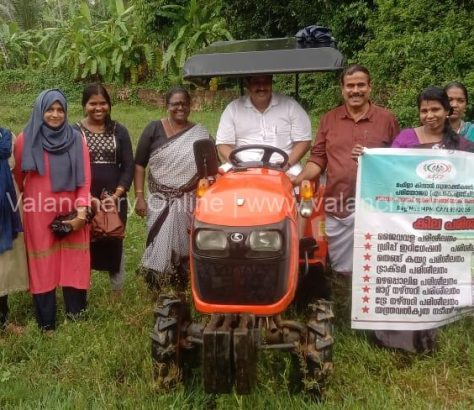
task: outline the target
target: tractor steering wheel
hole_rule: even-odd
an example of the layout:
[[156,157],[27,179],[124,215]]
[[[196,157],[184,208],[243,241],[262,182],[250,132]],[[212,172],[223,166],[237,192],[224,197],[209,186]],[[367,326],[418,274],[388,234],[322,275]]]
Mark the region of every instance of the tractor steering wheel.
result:
[[[229,162],[233,165],[237,167],[248,167],[263,168],[261,167],[271,168],[279,170],[284,170],[288,162],[289,157],[287,153],[280,149],[272,146],[257,144],[253,144],[247,145],[234,149],[229,155]],[[263,150],[263,155],[259,161],[242,161],[238,159],[236,155],[241,152],[249,150],[254,150],[256,149]],[[273,154],[278,154],[283,158],[283,162],[275,164],[270,163],[270,159]]]

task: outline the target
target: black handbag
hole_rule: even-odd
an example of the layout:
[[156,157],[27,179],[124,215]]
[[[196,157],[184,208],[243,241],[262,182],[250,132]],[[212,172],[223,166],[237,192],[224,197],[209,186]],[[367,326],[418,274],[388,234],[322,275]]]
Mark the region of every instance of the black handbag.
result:
[[78,212],[74,211],[67,214],[59,215],[55,217],[49,226],[55,236],[59,238],[63,238],[70,234],[73,230],[72,226],[68,224],[65,224],[62,222],[71,220],[77,217],[77,213]]
[[335,39],[332,35],[331,29],[322,26],[316,25],[312,25],[304,28],[298,31],[295,36],[299,47],[303,48],[308,47],[335,47],[336,43]]

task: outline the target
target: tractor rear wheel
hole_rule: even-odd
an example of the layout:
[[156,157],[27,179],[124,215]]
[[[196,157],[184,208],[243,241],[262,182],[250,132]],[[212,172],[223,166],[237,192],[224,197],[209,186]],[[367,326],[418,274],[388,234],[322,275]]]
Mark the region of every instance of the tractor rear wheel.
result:
[[296,393],[302,390],[317,399],[322,398],[327,384],[327,380],[332,371],[333,366],[332,359],[332,350],[334,341],[333,336],[333,318],[332,303],[320,298],[314,303],[309,305],[309,319],[306,326],[306,336],[297,349],[291,356],[290,388],[292,392]]
[[306,392],[320,396],[324,393],[329,375],[331,374],[333,368],[332,353],[334,341],[333,334],[333,322],[334,316],[331,302],[323,299],[319,299],[313,304],[309,306],[311,311],[309,320],[307,324],[307,342],[305,352],[305,363],[306,367],[303,380],[304,388]]

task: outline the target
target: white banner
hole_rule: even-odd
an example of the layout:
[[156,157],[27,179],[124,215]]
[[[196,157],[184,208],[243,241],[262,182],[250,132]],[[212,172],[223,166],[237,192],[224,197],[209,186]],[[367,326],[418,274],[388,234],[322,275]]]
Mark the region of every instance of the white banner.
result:
[[352,327],[356,329],[419,330],[438,327],[473,312],[474,286],[474,154],[456,151],[424,149],[370,149],[359,160],[357,183],[352,294]]

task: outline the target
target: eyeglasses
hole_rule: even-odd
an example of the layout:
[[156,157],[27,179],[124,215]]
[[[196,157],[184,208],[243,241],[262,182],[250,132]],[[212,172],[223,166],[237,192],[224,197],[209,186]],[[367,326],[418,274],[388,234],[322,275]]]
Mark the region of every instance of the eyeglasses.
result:
[[177,108],[181,106],[182,107],[186,107],[190,105],[188,102],[172,102],[174,103],[169,103],[168,105],[173,108]]

